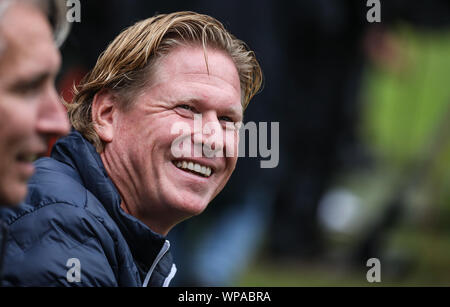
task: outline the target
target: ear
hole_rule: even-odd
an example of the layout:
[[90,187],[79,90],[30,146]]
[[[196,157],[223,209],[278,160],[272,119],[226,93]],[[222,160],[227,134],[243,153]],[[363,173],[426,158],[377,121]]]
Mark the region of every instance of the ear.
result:
[[116,103],[116,97],[108,90],[101,90],[94,96],[92,104],[91,113],[93,125],[96,132],[102,141],[106,143],[112,142],[114,135],[114,114],[117,108]]

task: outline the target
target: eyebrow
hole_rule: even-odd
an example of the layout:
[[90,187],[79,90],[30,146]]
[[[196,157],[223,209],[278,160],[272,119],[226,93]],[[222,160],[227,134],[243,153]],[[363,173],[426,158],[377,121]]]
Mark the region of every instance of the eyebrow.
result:
[[[176,103],[191,104],[195,105],[196,104],[202,104],[204,101],[202,99],[194,98],[188,98],[186,99],[182,99],[175,102]],[[239,117],[243,117],[243,111],[237,107],[231,106],[227,106],[224,110],[225,113],[236,113],[234,114],[241,116]]]
[[29,88],[33,88],[38,86],[44,82],[48,79],[51,78],[52,74],[48,72],[43,72],[35,75],[30,78],[25,77],[15,81],[12,85],[11,88],[16,91],[20,91]]

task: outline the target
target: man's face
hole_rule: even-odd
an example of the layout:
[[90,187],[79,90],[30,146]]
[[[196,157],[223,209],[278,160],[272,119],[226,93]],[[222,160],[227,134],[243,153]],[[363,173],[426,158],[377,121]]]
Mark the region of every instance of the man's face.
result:
[[34,171],[32,161],[39,155],[45,153],[48,137],[63,135],[69,132],[69,125],[64,108],[60,102],[54,87],[54,79],[60,65],[60,56],[54,44],[50,27],[45,17],[39,10],[28,4],[22,3],[16,3],[7,9],[0,22],[0,42],[1,46],[0,61],[0,204],[8,205],[17,204],[25,197],[27,189],[27,181]]
[[[137,98],[131,110],[118,113],[115,123],[113,144],[107,144],[106,151],[113,149],[125,170],[122,180],[128,180],[129,193],[135,194],[138,210],[138,215],[157,216],[160,222],[166,215],[169,219],[178,216],[180,220],[201,213],[212,199],[220,192],[228,180],[235,167],[237,160],[238,129],[226,129],[226,125],[234,127],[233,123],[242,121],[242,114],[240,82],[237,70],[231,58],[221,51],[208,49],[207,55],[209,70],[208,74],[203,48],[199,47],[179,47],[160,60],[149,85]],[[189,157],[175,157],[172,146],[177,138],[192,145],[190,150],[184,151]],[[208,145],[218,153],[215,157],[208,156],[194,157],[194,151],[201,154],[202,145]],[[202,116],[202,128],[194,130],[194,115]],[[195,163],[199,164],[197,171],[203,169],[206,175],[187,169],[190,161],[195,168]],[[176,124],[190,129],[181,133],[178,129],[173,130]],[[211,131],[203,130],[206,124],[218,130]],[[233,146],[234,155],[225,154]]]

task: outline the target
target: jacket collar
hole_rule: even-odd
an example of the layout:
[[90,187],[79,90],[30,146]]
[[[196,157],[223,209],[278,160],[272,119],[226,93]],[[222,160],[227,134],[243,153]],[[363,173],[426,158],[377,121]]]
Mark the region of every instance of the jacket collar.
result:
[[148,269],[161,249],[165,241],[164,237],[154,232],[148,227],[136,218],[124,212],[120,207],[121,201],[120,196],[115,186],[109,177],[99,155],[92,144],[88,141],[75,129],[69,135],[59,140],[52,149],[51,157],[74,168],[79,174],[85,188],[91,192],[101,203],[118,226],[121,232],[125,238],[136,261],[141,265],[144,270]]

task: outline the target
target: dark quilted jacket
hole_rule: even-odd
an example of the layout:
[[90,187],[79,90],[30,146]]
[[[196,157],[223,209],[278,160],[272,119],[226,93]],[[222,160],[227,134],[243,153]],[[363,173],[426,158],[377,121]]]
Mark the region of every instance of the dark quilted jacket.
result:
[[120,207],[120,196],[105,170],[99,155],[91,144],[76,131],[72,131],[70,135],[58,141],[54,147],[50,158],[41,159],[36,162],[36,172],[29,183],[29,192],[24,204],[15,209],[1,208],[0,217],[9,229],[3,268],[3,286],[167,286],[176,271],[169,250],[170,244],[165,238],[155,233],[134,217],[125,213]]

